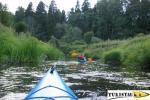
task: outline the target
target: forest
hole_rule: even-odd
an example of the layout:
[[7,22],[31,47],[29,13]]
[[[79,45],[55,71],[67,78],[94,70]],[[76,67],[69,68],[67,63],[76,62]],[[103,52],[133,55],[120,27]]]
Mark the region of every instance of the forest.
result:
[[[99,0],[96,5],[92,9],[88,0],[84,0],[83,4],[81,6],[79,1],[77,0],[76,6],[71,9],[69,13],[66,13],[64,10],[62,11],[58,8],[54,0],[52,0],[50,5],[47,7],[41,0],[38,5],[35,11],[33,7],[32,1],[31,4],[30,2],[27,8],[18,7],[18,8],[14,15],[10,12],[7,11],[7,7],[4,5],[0,4],[1,17],[0,19],[1,23],[7,26],[9,26],[14,27],[17,33],[24,32],[28,31],[32,33],[32,35],[43,41],[49,41],[53,36],[57,39],[61,40],[62,39],[67,40],[71,42],[75,40],[87,40],[83,37],[90,35],[89,37],[96,37],[103,40],[112,39],[110,40],[117,39],[125,39],[131,37],[133,37],[140,33],[147,34],[150,32],[150,16],[149,12],[150,6],[150,1],[148,0]],[[69,37],[70,34],[72,38]],[[48,12],[46,9],[48,8]]]

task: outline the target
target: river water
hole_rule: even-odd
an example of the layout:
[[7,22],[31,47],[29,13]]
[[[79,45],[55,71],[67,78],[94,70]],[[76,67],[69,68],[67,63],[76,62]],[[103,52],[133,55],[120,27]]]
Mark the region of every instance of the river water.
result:
[[[56,63],[59,64],[56,68],[58,72],[62,78],[71,88],[75,93],[78,96],[79,100],[106,100],[107,90],[150,90],[150,73],[142,72],[134,72],[130,73],[120,69],[114,68],[100,64],[94,65],[86,65],[80,66],[75,64],[77,63],[71,62],[70,61],[64,62],[61,61]],[[30,90],[44,75],[49,68],[52,63],[53,62],[46,62],[48,63],[42,65],[39,67],[21,67],[11,66],[9,67],[5,65],[1,66],[0,67],[0,100],[22,100],[27,94]],[[62,65],[60,64],[65,63]]]

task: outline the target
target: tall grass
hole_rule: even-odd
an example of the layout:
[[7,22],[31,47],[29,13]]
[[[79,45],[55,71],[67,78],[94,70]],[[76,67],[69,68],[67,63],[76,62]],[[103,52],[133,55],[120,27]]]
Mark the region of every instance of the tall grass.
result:
[[[119,58],[121,62],[120,64],[124,66],[126,66],[127,69],[132,70],[149,70],[150,72],[150,35],[145,35],[147,36],[138,37],[134,37],[136,38],[125,40],[127,41],[123,43],[123,44],[116,48],[112,49],[110,49],[107,53],[107,55],[104,55],[105,60],[107,63],[107,61],[111,62],[115,60],[116,62]],[[109,58],[109,55],[113,55],[113,54],[115,50],[119,50],[118,54],[121,56],[118,56],[118,57],[114,55],[114,57],[115,58],[111,59],[112,57],[110,56]]]
[[122,51],[122,64],[126,66],[132,66],[132,69],[142,70],[146,70],[149,69],[150,71],[150,35],[146,35],[148,36],[138,37],[137,37],[133,39],[129,42],[121,47]]
[[31,64],[36,65],[46,58],[51,59],[58,59],[63,57],[63,53],[57,49],[50,45],[41,41],[40,41],[34,37],[33,37],[28,33],[23,33],[19,35],[17,35],[10,29],[0,24],[0,62],[2,63],[25,64]]
[[[87,56],[85,57],[90,57],[96,59],[100,59],[101,62],[109,64],[115,66],[120,66],[120,65],[125,67],[129,70],[149,70],[150,72],[150,35],[141,35],[143,36],[133,37],[135,38],[130,38],[126,40],[113,40],[101,41],[98,43],[94,43],[89,45],[80,52],[82,52]],[[84,43],[82,46],[86,47],[85,46]],[[75,50],[77,50],[76,48]],[[76,46],[77,48],[77,45]]]
[[108,51],[114,48],[117,48],[118,47],[126,41],[124,40],[120,41],[122,40],[108,40],[106,41],[100,41],[99,43],[95,43],[90,45],[89,46],[88,48],[84,50],[85,55],[88,57],[90,57],[96,59],[101,59],[103,62],[104,58],[104,54]]

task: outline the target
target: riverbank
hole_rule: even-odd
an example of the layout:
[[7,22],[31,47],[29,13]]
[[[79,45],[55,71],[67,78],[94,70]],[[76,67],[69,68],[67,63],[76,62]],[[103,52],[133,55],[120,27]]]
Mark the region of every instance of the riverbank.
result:
[[124,43],[120,45],[116,48],[114,48],[104,53],[104,59],[105,63],[112,64],[110,65],[124,66],[130,71],[136,70],[141,71],[150,71],[150,35],[144,35],[146,36],[136,37],[132,39],[129,39]]
[[63,53],[59,50],[51,45],[47,43],[45,43],[30,35],[30,33],[15,33],[13,29],[6,27],[1,24],[0,25],[0,63],[15,64],[35,65],[39,64],[41,62],[46,59],[52,60],[57,59],[59,59],[63,57]]
[[119,68],[123,69],[124,67],[129,71],[141,71],[139,70],[146,71],[150,71],[150,51],[149,52],[150,46],[150,35],[140,35],[138,36],[124,40],[110,40],[104,41],[100,40],[99,42],[95,43],[88,44],[88,45],[83,42],[77,42],[73,43],[70,45],[68,44],[70,51],[67,52],[69,52],[74,51],[72,50],[79,52],[84,53],[87,58],[91,58],[96,59],[102,63],[105,63],[110,65],[111,66],[115,66],[117,67],[122,66]]

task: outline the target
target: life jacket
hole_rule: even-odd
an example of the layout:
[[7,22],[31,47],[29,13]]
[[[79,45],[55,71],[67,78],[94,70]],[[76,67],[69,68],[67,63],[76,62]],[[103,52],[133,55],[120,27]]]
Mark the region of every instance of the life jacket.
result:
[[84,60],[86,58],[82,55],[80,55],[79,58],[80,60]]

